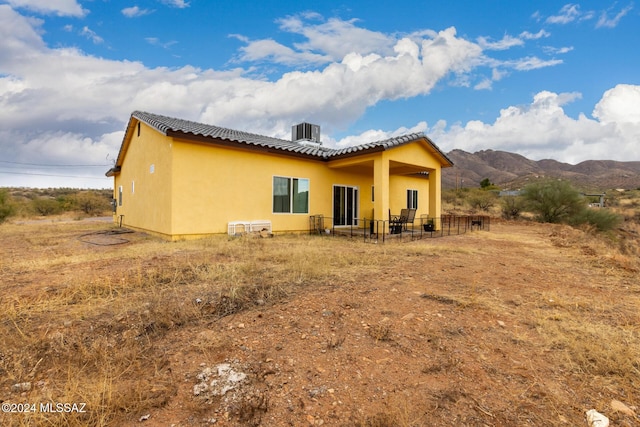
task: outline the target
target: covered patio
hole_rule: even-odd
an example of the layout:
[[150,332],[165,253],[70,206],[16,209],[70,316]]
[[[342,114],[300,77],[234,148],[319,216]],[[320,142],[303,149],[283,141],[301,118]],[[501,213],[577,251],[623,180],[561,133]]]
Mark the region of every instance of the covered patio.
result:
[[[329,162],[329,167],[333,170],[351,175],[363,176],[363,181],[371,183],[371,198],[369,202],[361,193],[359,199],[367,202],[359,203],[355,201],[348,213],[352,216],[345,221],[335,219],[342,214],[334,200],[333,211],[324,217],[334,217],[334,225],[349,226],[361,226],[358,216],[375,222],[379,234],[390,234],[394,216],[398,216],[403,208],[414,208],[416,218],[440,218],[441,206],[441,168],[453,166],[451,162],[444,154],[425,138],[417,144],[397,146],[392,149],[377,148],[364,155],[359,154],[352,156],[342,156]],[[414,194],[415,200],[411,199]]]

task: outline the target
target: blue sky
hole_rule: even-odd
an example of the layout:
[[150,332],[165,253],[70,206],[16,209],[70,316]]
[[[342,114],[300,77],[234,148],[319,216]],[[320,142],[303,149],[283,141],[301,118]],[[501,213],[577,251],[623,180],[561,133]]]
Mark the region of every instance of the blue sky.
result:
[[120,1],[97,0],[0,0],[0,186],[109,188],[113,183],[103,175],[117,155],[131,111],[140,110],[288,139],[291,125],[305,120],[321,125],[324,145],[338,147],[379,140],[409,132],[423,131],[445,152],[458,148],[470,152],[489,149],[515,152],[536,160],[549,158],[574,164],[588,159],[640,160],[640,29],[640,7],[629,1],[586,1],[575,3],[552,1],[371,1],[332,2],[162,0]]

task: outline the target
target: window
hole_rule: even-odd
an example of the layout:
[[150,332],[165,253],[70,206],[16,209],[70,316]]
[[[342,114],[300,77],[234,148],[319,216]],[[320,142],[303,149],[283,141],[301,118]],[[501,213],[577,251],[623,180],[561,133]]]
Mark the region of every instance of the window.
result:
[[124,187],[120,186],[118,188],[118,206],[122,206],[123,198],[123,188]]
[[412,209],[417,209],[418,207],[418,190],[414,190],[408,189],[407,192],[407,208]]
[[374,191],[374,186],[371,186],[371,202],[375,202]]
[[300,178],[273,177],[273,213],[309,213],[309,180]]
[[133,194],[135,191],[135,183],[133,180],[131,183],[131,193]]

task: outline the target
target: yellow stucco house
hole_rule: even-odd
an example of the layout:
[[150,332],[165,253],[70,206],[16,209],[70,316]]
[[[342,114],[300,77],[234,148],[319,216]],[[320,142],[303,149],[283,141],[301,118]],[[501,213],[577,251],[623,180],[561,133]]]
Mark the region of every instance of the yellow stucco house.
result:
[[269,222],[273,232],[308,231],[310,215],[323,215],[332,222],[329,226],[338,228],[356,225],[364,219],[388,220],[389,212],[398,212],[403,208],[415,208],[417,218],[424,214],[434,218],[441,216],[441,169],[453,164],[424,133],[416,133],[341,149],[324,148],[319,142],[319,127],[305,123],[292,127],[292,141],[253,134],[139,111],[131,115],[116,162],[106,175],[114,178],[114,220],[124,226],[157,234],[173,240],[228,232],[230,224],[257,221]]

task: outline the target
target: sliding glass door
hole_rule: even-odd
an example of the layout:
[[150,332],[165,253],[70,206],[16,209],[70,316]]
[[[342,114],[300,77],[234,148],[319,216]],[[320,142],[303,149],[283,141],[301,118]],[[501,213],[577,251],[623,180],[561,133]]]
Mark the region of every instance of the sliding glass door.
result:
[[357,187],[342,186],[334,185],[333,190],[333,210],[334,226],[340,226],[357,225],[358,211],[359,192]]

